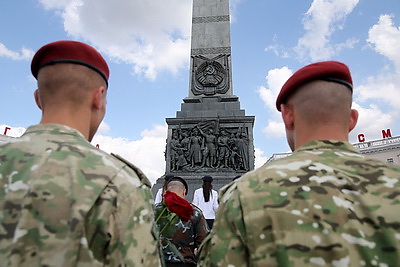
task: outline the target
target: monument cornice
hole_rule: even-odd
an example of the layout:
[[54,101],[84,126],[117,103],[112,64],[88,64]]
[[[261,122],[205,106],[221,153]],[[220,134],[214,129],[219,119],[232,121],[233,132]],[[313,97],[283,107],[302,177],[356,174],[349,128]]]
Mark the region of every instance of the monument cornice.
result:
[[225,15],[221,16],[210,16],[194,17],[192,18],[192,22],[193,24],[204,23],[221,22],[229,22],[230,20],[230,16],[228,15]]
[[189,124],[193,123],[194,124],[200,121],[206,121],[217,120],[221,123],[228,123],[232,122],[233,123],[239,121],[245,123],[254,123],[255,119],[255,116],[251,116],[245,115],[247,116],[241,116],[223,117],[219,118],[213,117],[191,118],[166,118],[166,121],[168,125],[172,125]]
[[231,53],[231,47],[212,47],[210,48],[199,48],[191,49],[191,54],[192,56],[205,55],[212,55],[225,54],[230,55]]

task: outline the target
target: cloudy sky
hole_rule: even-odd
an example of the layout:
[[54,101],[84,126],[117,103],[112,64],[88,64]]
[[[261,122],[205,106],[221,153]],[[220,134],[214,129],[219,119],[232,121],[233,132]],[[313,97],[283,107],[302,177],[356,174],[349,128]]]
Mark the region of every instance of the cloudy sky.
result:
[[[30,61],[36,50],[46,43],[58,40],[68,39],[86,42],[100,50],[110,64],[111,74],[109,86],[107,114],[92,143],[105,151],[120,154],[141,168],[153,182],[165,172],[164,154],[167,127],[164,118],[174,118],[184,98],[188,96],[192,0],[49,0],[2,0],[0,4],[0,81],[0,135],[9,127],[7,135],[20,136],[28,126],[40,122],[40,110],[34,105],[33,92],[36,88],[36,82],[30,73]],[[281,86],[292,73],[301,67],[314,61],[335,60],[344,62],[351,68],[354,84],[354,108],[359,109],[360,117],[356,129],[350,134],[350,142],[357,143],[360,133],[369,141],[382,138],[382,130],[390,129],[392,136],[400,136],[400,0],[304,0],[300,1],[286,0],[273,1],[259,0],[230,0],[233,81],[233,89],[247,115],[255,115],[254,140],[256,151],[256,166],[262,165],[273,153],[289,152],[279,112],[275,110],[275,99]]]

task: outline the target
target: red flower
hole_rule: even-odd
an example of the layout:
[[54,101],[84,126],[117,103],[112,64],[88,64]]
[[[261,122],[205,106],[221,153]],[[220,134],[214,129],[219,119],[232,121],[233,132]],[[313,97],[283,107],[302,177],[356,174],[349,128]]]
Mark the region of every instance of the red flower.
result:
[[170,211],[177,214],[183,222],[190,220],[191,216],[195,213],[194,212],[193,208],[189,202],[175,194],[175,193],[168,191],[166,191],[164,195],[164,200],[166,205]]

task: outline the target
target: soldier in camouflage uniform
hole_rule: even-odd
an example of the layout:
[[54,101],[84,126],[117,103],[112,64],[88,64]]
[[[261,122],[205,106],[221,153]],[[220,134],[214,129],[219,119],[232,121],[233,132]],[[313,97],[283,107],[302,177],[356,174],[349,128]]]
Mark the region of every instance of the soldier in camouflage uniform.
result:
[[248,173],[224,188],[220,195],[220,207],[213,229],[200,248],[199,266],[400,266],[400,216],[398,212],[400,205],[400,167],[372,159],[367,159],[355,150],[348,142],[348,133],[356,124],[358,113],[351,109],[352,97],[352,80],[347,66],[339,62],[329,61],[311,64],[297,71],[283,86],[277,100],[277,109],[281,111],[287,134],[288,143],[294,152],[291,156],[268,163],[256,170]]
[[[178,217],[171,220],[174,216],[170,216],[171,212],[167,209],[168,215],[164,219],[157,221],[161,235],[162,248],[165,260],[167,266],[196,266],[197,258],[197,250],[201,243],[208,234],[209,230],[205,219],[201,210],[197,207],[189,203],[184,199],[188,188],[186,181],[182,177],[175,177],[169,180],[166,186],[166,191],[173,192],[177,195],[180,202],[185,201],[187,206],[192,206],[193,212],[189,219],[185,220]],[[156,219],[162,214],[166,207],[165,200],[164,202],[157,204],[155,209]],[[175,203],[175,206],[179,205],[181,203]]]
[[35,93],[35,99],[42,112],[41,124],[29,127],[22,137],[0,145],[0,266],[160,266],[160,260],[156,237],[149,181],[138,168],[118,157],[113,157],[89,144],[105,114],[106,97],[109,72],[107,64],[100,54],[93,48],[85,44],[71,41],[60,41],[45,45],[35,55],[32,62],[32,73],[38,81],[38,89]]

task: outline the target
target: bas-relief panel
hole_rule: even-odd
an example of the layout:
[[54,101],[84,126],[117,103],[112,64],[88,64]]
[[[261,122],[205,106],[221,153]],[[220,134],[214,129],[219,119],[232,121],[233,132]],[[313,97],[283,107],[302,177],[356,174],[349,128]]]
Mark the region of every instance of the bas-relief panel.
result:
[[236,127],[221,127],[217,120],[201,121],[192,127],[172,129],[171,139],[167,145],[167,151],[168,155],[167,160],[171,172],[188,171],[241,171],[245,172],[250,170],[251,161],[249,157],[249,129],[244,126]]

